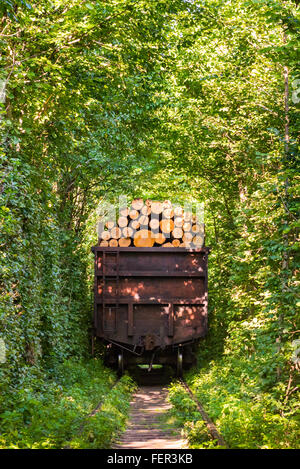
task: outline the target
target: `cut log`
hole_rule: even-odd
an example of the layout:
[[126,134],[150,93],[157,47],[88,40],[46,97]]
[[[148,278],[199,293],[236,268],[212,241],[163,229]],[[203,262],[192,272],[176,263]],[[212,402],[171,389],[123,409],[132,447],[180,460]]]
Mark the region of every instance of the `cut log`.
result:
[[185,232],[183,236],[182,237],[183,242],[187,242],[189,243],[191,242],[193,238],[193,234],[190,232]]
[[191,243],[186,242],[182,242],[179,247],[188,248],[192,247],[191,246]]
[[121,216],[120,218],[119,216],[118,222],[118,226],[122,228],[126,227],[128,225],[128,221],[127,217],[123,216]]
[[174,215],[177,217],[182,217],[183,215],[183,208],[179,206],[178,207],[174,207]]
[[137,220],[133,220],[131,221],[129,226],[134,230],[138,230],[140,228],[140,224]]
[[105,227],[109,229],[109,230],[113,228],[115,226],[115,222],[113,221],[108,221],[105,223]]
[[100,246],[104,247],[108,247],[109,245],[108,241],[104,240],[103,239],[100,243]]
[[106,240],[107,241],[111,238],[111,234],[110,230],[104,230],[106,231],[102,231],[101,236],[100,236],[102,240]]
[[141,208],[140,212],[141,214],[146,216],[150,215],[151,211],[151,210],[150,206],[145,205]]
[[200,223],[195,215],[190,211],[184,212],[183,208],[179,206],[172,206],[171,201],[167,200],[163,202],[147,199],[144,203],[142,198],[138,198],[133,200],[130,208],[122,207],[119,211],[119,217],[117,222],[110,220],[105,223],[106,230],[103,225],[98,226],[99,239],[98,242],[101,246],[126,247],[133,245],[137,247],[151,247],[155,244],[165,247],[201,248],[204,244],[204,223]]
[[165,200],[162,204],[163,210],[166,209],[171,209],[172,207],[172,202],[169,200]]
[[132,227],[125,227],[124,229],[123,227],[122,233],[125,238],[131,238],[133,235],[134,231]]
[[200,231],[200,225],[196,224],[193,224],[192,227],[192,232],[195,233],[199,233]]
[[119,214],[120,212],[120,216],[124,217],[128,217],[129,213],[129,208],[125,207],[125,208],[120,209]]
[[174,218],[174,225],[177,227],[182,228],[183,224],[183,217],[178,217],[180,216]]
[[152,201],[151,208],[151,213],[157,214],[157,215],[161,213],[162,213],[163,207],[161,202],[155,201],[153,203]]
[[153,230],[157,230],[159,227],[159,220],[158,218],[154,218],[152,217],[149,223],[149,225],[152,231]]
[[179,247],[180,245],[181,244],[179,239],[175,239],[172,241],[172,245],[175,247]]
[[155,240],[152,236],[150,231],[144,229],[140,229],[142,230],[137,231],[134,236],[134,245],[137,247],[153,247]]
[[192,226],[190,222],[185,222],[183,225],[183,230],[186,231],[191,231]]
[[130,246],[131,243],[131,239],[129,238],[120,238],[119,241],[119,246],[122,247],[126,247]]
[[141,215],[138,220],[138,221],[140,224],[140,226],[148,226],[149,222],[149,217],[145,215]]
[[174,214],[173,209],[169,208],[167,208],[163,210],[162,215],[163,219],[169,219],[173,218]]
[[144,204],[143,199],[139,198],[133,200],[131,206],[133,209],[138,211],[142,208]]
[[190,212],[184,212],[184,221],[189,222],[192,220],[192,213]]
[[117,247],[118,245],[118,240],[116,239],[111,239],[109,242],[109,246],[112,247]]
[[179,239],[181,239],[183,236],[183,231],[182,229],[177,227],[177,228],[175,227],[172,233],[173,237]]
[[193,238],[193,243],[196,247],[201,248],[203,246],[204,242],[204,237],[200,235],[198,235]]
[[169,219],[164,219],[160,221],[160,227],[162,232],[165,233],[170,233],[174,228],[174,224],[173,220]]
[[196,224],[192,226],[192,231],[194,235],[204,236],[204,229],[203,225]]
[[199,230],[198,232],[202,235],[206,234],[205,233],[205,227],[204,223],[197,223],[198,228],[199,226]]
[[120,228],[118,227],[113,227],[111,230],[111,237],[115,239],[119,239],[121,236],[122,232]]
[[138,211],[134,209],[132,209],[131,211],[130,209],[129,216],[132,220],[133,220],[137,219],[139,216],[139,211]]
[[164,237],[163,233],[153,233],[152,231],[152,237],[156,240],[154,241],[158,244],[163,244],[166,240],[165,235]]

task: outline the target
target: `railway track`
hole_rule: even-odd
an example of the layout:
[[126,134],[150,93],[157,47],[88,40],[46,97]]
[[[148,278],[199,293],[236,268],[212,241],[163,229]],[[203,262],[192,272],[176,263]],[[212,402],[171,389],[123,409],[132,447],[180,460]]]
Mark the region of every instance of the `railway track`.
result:
[[[165,384],[149,384],[147,385],[141,385],[133,396],[130,406],[129,423],[127,429],[113,445],[113,449],[181,449],[188,448],[187,441],[183,438],[179,429],[167,423],[166,418],[167,412],[171,408],[171,404],[167,401],[168,391]],[[195,396],[192,391],[181,377],[179,381],[195,402],[212,438],[217,441],[217,446],[227,447],[226,442]]]
[[179,380],[184,388],[185,388],[192,398],[196,404],[199,411],[203,419],[212,438],[213,439],[217,441],[217,446],[227,447],[227,443],[226,442],[222,436],[218,431],[215,425],[208,415],[205,411],[202,405],[198,400],[190,388],[185,381],[181,378]]
[[151,385],[149,386],[141,386],[133,396],[130,408],[129,424],[125,432],[113,446],[114,449],[178,449],[186,447],[186,443],[182,438],[179,429],[168,425],[164,422],[164,418],[167,412],[171,407],[167,400],[168,391],[164,385]]
[[[129,423],[126,430],[112,446],[112,449],[187,449],[188,445],[187,440],[182,437],[180,429],[167,422],[168,410],[173,406],[167,401],[168,391],[167,387],[168,383],[164,382],[162,377],[158,376],[153,373],[144,375],[144,380],[132,397],[130,405],[129,419]],[[196,404],[201,415],[213,440],[216,440],[218,446],[227,447],[226,442],[188,385],[182,378],[178,378],[181,384],[189,394]],[[82,433],[89,418],[100,412],[105,399],[104,396],[97,405],[81,425],[78,431],[78,436]],[[113,385],[112,389],[118,384],[119,380],[118,378]],[[69,444],[63,449],[70,449]]]
[[[103,405],[105,400],[105,396],[104,395],[101,399],[91,412],[86,416],[84,420],[80,426],[76,435],[79,436],[83,433],[85,426],[90,418],[94,416],[99,412],[101,411]],[[117,378],[115,382],[113,384],[111,388],[111,390],[115,388],[119,382],[121,378]],[[68,444],[63,447],[62,449],[71,449],[70,445],[69,444],[71,440],[68,440]]]

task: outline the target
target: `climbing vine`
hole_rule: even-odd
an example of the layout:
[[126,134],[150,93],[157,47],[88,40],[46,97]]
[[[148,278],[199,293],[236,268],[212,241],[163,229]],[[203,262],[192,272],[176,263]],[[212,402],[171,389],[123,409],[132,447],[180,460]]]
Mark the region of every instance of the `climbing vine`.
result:
[[[1,281],[0,316],[1,360],[0,367],[2,396],[9,396],[27,380],[34,382],[38,373],[47,373],[71,357],[89,357],[89,330],[91,310],[91,245],[96,242],[95,208],[104,197],[114,202],[121,193],[131,197],[166,198],[181,202],[190,197],[205,204],[207,243],[212,248],[209,263],[210,331],[199,352],[200,363],[204,368],[217,359],[209,378],[215,386],[220,365],[225,370],[238,369],[236,380],[253,380],[245,392],[266,393],[275,402],[269,413],[279,419],[296,419],[297,405],[295,401],[299,363],[297,356],[297,285],[296,275],[298,240],[297,170],[298,166],[297,126],[299,70],[297,51],[299,20],[296,1],[209,1],[203,2],[159,0],[66,2],[60,0],[24,1],[2,0],[0,7],[0,143]],[[205,395],[205,377],[200,378],[195,370],[200,395]],[[215,416],[219,418],[228,403],[219,401]],[[223,389],[230,393],[231,379],[229,370]],[[268,439],[269,446],[278,445],[278,435]],[[1,399],[0,411],[5,412],[6,400]],[[247,445],[246,433],[243,441],[232,444]],[[263,446],[260,436],[253,446]],[[242,400],[239,387],[237,399]]]

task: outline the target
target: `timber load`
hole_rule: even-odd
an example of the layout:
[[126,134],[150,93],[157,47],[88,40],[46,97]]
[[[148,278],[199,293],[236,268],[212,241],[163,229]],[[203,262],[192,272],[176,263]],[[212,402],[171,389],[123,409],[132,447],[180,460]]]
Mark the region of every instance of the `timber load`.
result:
[[102,224],[99,234],[98,245],[104,247],[123,247],[152,248],[150,247],[197,249],[202,248],[205,244],[205,236],[204,223],[200,223],[192,212],[186,211],[180,206],[173,206],[169,200],[164,202],[147,200],[145,202],[139,198],[132,201],[131,206],[119,209],[118,217],[116,221],[109,220]]

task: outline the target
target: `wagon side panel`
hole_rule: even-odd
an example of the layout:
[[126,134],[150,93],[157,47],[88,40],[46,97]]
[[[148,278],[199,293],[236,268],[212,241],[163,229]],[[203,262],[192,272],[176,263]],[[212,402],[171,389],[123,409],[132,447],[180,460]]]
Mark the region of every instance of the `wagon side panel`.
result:
[[187,342],[204,336],[207,329],[207,248],[191,251],[173,248],[169,249],[155,248],[103,248],[95,247],[95,298],[94,321],[97,336],[107,340],[132,346],[161,347]]

